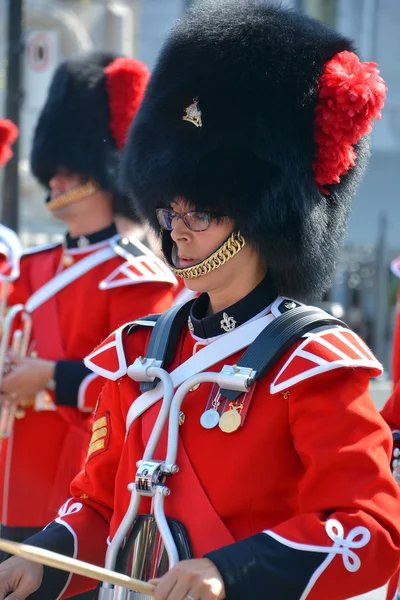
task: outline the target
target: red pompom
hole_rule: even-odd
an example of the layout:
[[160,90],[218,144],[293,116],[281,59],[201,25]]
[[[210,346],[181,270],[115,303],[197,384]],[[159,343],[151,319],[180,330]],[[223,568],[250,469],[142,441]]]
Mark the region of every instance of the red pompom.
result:
[[11,146],[17,138],[19,133],[19,129],[14,123],[9,120],[5,119],[0,119],[0,166],[2,166],[8,162],[8,161],[13,155],[11,148]]
[[118,58],[105,68],[106,78],[106,89],[109,97],[110,119],[110,127],[117,145],[119,149],[122,149],[125,143],[129,127],[140,105],[150,76],[148,68],[143,62],[130,58]]
[[315,180],[323,193],[329,194],[323,186],[340,182],[340,177],[349,171],[355,165],[356,153],[354,146],[363,136],[371,132],[374,119],[380,119],[387,89],[384,80],[380,77],[377,65],[372,62],[361,62],[356,54],[348,51],[344,51],[339,53],[326,63],[318,84],[318,103],[316,108],[315,127],[315,139],[317,146],[317,150],[313,166]]

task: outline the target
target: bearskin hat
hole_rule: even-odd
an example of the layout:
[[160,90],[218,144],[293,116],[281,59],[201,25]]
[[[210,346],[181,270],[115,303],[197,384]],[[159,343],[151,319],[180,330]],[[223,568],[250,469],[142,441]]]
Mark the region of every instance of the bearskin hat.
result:
[[117,183],[117,173],[121,150],[126,140],[129,126],[137,111],[143,96],[149,77],[149,72],[145,64],[135,59],[121,57],[111,53],[99,52],[91,52],[72,58],[60,64],[55,73],[50,87],[47,99],[38,120],[34,135],[31,157],[31,166],[33,174],[44,186],[48,186],[50,180],[60,166],[95,181],[102,189],[113,193],[118,213],[131,216],[124,207],[124,199],[119,193]]
[[[121,167],[121,187],[133,196],[141,213],[159,230],[154,209],[168,204],[175,198],[182,197],[198,210],[212,210],[233,219],[244,238],[256,247],[263,258],[279,293],[299,298],[315,298],[329,287],[353,196],[368,157],[368,136],[373,118],[378,118],[386,89],[374,63],[360,63],[350,40],[299,12],[252,0],[204,0],[186,12],[165,43],[152,76],[143,102],[130,132]],[[171,243],[168,236],[163,236],[164,247]]]

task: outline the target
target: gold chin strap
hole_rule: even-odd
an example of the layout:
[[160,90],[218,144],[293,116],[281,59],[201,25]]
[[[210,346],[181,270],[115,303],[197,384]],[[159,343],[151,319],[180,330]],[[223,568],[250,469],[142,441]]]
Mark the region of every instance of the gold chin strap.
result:
[[65,206],[78,202],[84,198],[91,195],[97,191],[98,187],[94,181],[90,180],[89,181],[81,185],[75,187],[65,193],[60,195],[54,199],[49,201],[46,205],[47,209],[52,211]]
[[194,279],[215,270],[226,263],[233,257],[245,246],[246,242],[244,238],[240,233],[235,231],[230,236],[215,252],[198,264],[183,269],[171,268],[174,274],[185,279]]

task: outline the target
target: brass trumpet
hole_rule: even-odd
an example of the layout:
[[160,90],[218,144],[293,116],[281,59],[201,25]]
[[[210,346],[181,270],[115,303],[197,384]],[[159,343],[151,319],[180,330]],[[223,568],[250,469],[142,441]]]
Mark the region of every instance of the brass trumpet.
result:
[[[0,223],[0,278],[1,286],[0,309],[1,340],[0,345],[0,389],[4,377],[12,368],[9,351],[20,357],[26,356],[30,339],[32,323],[31,315],[27,312],[22,304],[18,304],[7,310],[7,294],[9,284],[18,279],[20,272],[20,263],[22,252],[22,246],[16,233]],[[0,441],[11,436],[15,415],[18,409],[17,405],[6,399],[0,406]]]
[[0,278],[1,286],[0,309],[0,320],[2,325],[6,314],[8,285],[20,277],[20,262],[22,254],[22,247],[19,239],[16,233],[12,230],[0,223]]
[[[10,349],[17,356],[22,357],[26,356],[30,339],[32,324],[32,319],[30,315],[22,304],[18,304],[11,307],[3,318],[2,323],[2,335],[0,345],[0,389],[4,376],[12,370],[11,361],[9,355]],[[14,421],[18,408],[17,404],[9,400],[4,400],[0,407],[0,440],[9,438],[12,432]]]

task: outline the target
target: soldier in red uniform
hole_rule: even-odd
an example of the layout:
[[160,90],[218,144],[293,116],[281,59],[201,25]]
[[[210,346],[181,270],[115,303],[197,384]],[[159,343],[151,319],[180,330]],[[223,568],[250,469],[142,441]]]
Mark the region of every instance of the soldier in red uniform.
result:
[[[392,394],[382,409],[381,414],[391,428],[393,437],[393,444],[391,464],[396,482],[400,487],[400,314],[399,307],[400,287],[398,293],[398,300],[396,308],[396,318],[392,349]],[[400,589],[399,582],[399,574],[397,573],[391,580],[388,588],[387,597],[388,600],[393,600],[396,596],[397,589]],[[391,262],[391,271],[396,277],[400,277],[400,259],[397,258]]]
[[120,237],[114,223],[114,214],[123,214],[136,219],[131,204],[117,189],[117,166],[128,127],[138,108],[149,76],[147,67],[139,61],[103,53],[89,53],[61,64],[55,73],[48,97],[35,129],[31,161],[33,173],[48,190],[47,208],[69,227],[63,242],[35,248],[24,253],[21,259],[19,278],[9,286],[8,305],[23,304],[32,321],[32,333],[28,354],[23,357],[12,355],[12,370],[1,382],[2,401],[10,401],[18,407],[11,436],[2,442],[0,465],[0,511],[3,537],[22,540],[33,530],[40,529],[54,518],[69,489],[70,482],[83,466],[90,434],[91,414],[105,381],[83,365],[83,358],[112,331],[132,318],[148,312],[160,313],[172,305],[176,280],[165,264],[136,239]]
[[[6,301],[6,294],[8,282],[16,278],[19,273],[19,265],[20,255],[22,251],[20,243],[14,231],[0,223],[0,295],[1,299],[0,308],[0,318],[4,317],[4,312]],[[0,119],[0,167],[3,167],[13,155],[11,148],[12,144],[16,141],[19,133],[18,127],[11,121],[7,119]]]
[[[397,293],[397,302],[396,309],[395,326],[393,338],[392,351],[392,357],[391,366],[393,386],[394,388],[400,379],[400,286]],[[400,278],[400,256],[392,261],[391,266],[391,270],[393,274],[398,278]]]
[[[393,383],[392,394],[383,409],[382,414],[394,433],[396,438],[394,447],[395,459],[400,457],[400,451],[395,449],[400,447],[400,396],[400,322],[399,299],[396,309],[396,318],[392,349],[392,381]],[[397,258],[391,262],[391,271],[396,277],[400,277],[400,258]],[[400,295],[400,290],[397,294]]]
[[[399,492],[390,473],[391,435],[368,394],[369,378],[381,373],[381,366],[359,337],[341,324],[318,328],[291,345],[265,374],[250,371],[253,380],[237,398],[207,382],[192,386],[191,375],[211,371],[227,378],[241,374],[246,348],[274,325],[328,288],[357,182],[365,164],[369,131],[383,104],[385,86],[374,63],[361,63],[348,40],[306,16],[264,3],[201,3],[188,11],[165,44],[132,129],[122,162],[122,186],[133,194],[141,211],[161,234],[165,258],[190,289],[202,293],[187,310],[189,317],[180,328],[167,369],[177,393],[188,389],[181,408],[176,471],[167,460],[162,468],[170,473],[164,513],[185,525],[191,555],[154,581],[156,600],[234,600],[276,598],[283,600],[343,600],[384,584],[398,567],[400,554]],[[163,384],[142,393],[136,373],[145,373],[151,345],[154,335],[141,322],[116,330],[85,362],[95,372],[108,378],[97,408],[85,467],[71,485],[72,497],[60,510],[59,518],[28,542],[97,564],[103,564],[109,535],[112,549],[131,498],[128,483],[133,495],[153,489],[140,462],[159,415]],[[94,584],[88,581],[13,557],[0,567],[0,590],[13,600],[65,598]],[[164,430],[154,456],[164,458],[167,438]],[[151,510],[149,498],[141,497],[139,511],[142,516]],[[267,345],[251,359],[261,359],[270,351]],[[170,424],[178,426],[171,408]]]

